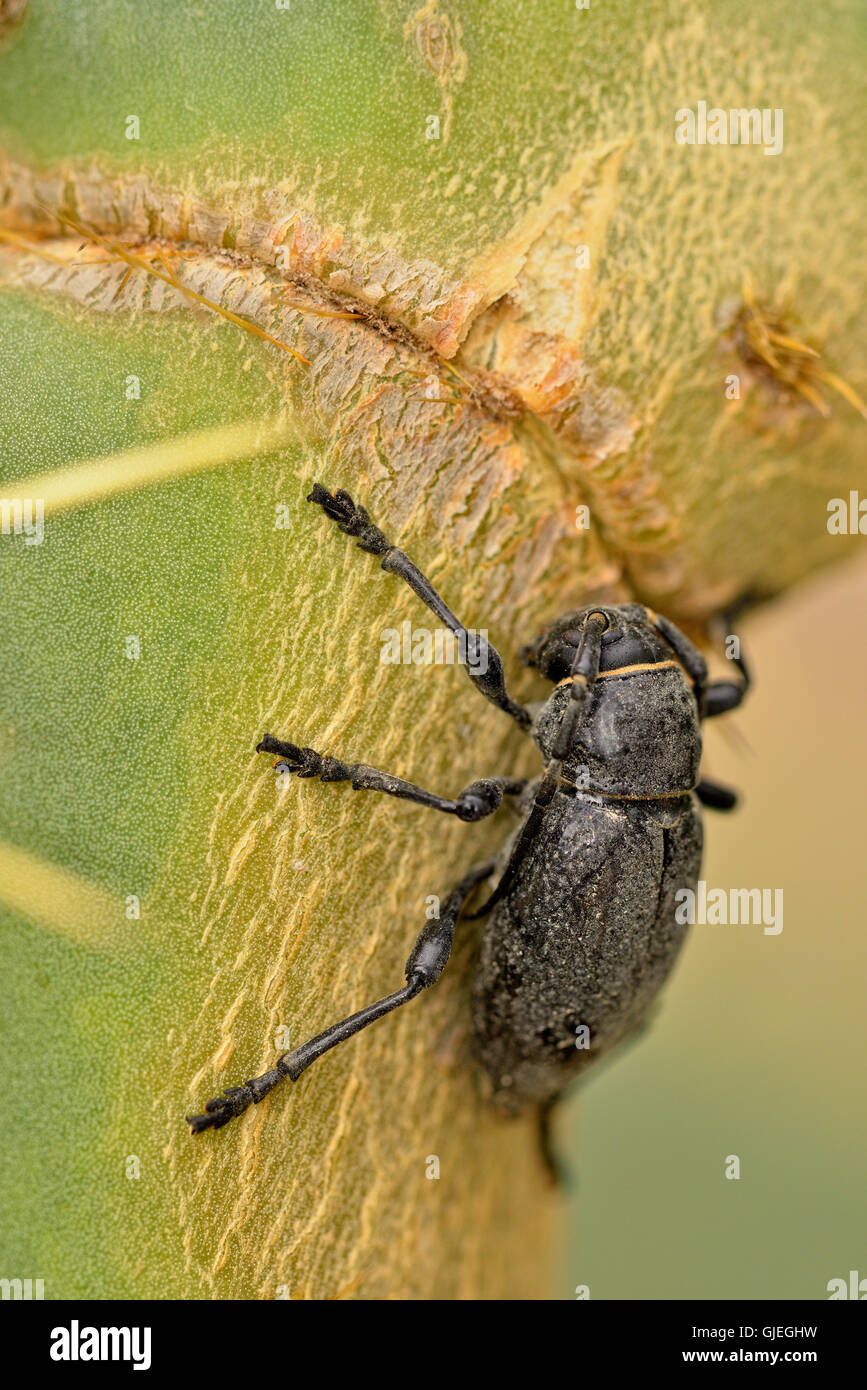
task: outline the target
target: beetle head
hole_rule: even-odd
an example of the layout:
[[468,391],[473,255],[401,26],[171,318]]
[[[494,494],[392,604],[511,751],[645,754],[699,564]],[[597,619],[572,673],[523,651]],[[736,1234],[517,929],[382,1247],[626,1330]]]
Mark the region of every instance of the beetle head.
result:
[[655,664],[671,658],[671,650],[656,629],[648,610],[640,604],[606,605],[598,604],[582,608],[559,619],[541,632],[534,642],[523,649],[521,655],[525,664],[536,667],[545,678],[556,684],[570,675],[587,619],[593,614],[601,614],[607,623],[602,638],[600,671],[604,672],[639,663]]

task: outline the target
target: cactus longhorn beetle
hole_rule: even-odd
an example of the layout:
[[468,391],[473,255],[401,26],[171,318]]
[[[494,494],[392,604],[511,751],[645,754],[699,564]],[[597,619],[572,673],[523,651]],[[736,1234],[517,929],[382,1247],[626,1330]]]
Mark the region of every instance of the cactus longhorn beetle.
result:
[[[308,497],[364,551],[380,557],[382,569],[403,579],[444,625],[466,644],[466,670],[475,687],[533,738],[545,762],[542,775],[528,782],[493,776],[470,783],[453,801],[366,764],[352,764],[265,734],[256,750],[279,755],[277,766],[300,776],[380,792],[474,822],[496,812],[505,797],[517,798],[523,820],[498,857],[473,868],[448,895],[439,918],[425,922],[407,960],[405,985],[281,1056],[272,1069],[209,1101],[203,1113],[186,1117],[194,1133],[223,1126],[269,1093],[285,1076],[295,1081],[318,1057],[436,983],[448,962],[457,918],[476,887],[496,874],[495,887],[474,917],[488,916],[473,988],[475,1051],[490,1080],[494,1102],[510,1112],[537,1106],[544,1144],[548,1109],[576,1075],[641,1025],[675,961],[687,929],[675,921],[675,893],[696,886],[703,851],[700,804],[727,811],[737,802],[729,789],[699,778],[702,721],[738,707],[751,683],[746,664],[738,658],[739,680],[709,682],[705,658],[674,624],[639,604],[586,606],[553,622],[521,655],[555,686],[545,702],[523,707],[507,693],[501,659],[484,635],[467,631],[407,554],[392,545],[349,494],[315,485]],[[590,1046],[576,1047],[576,1030],[583,1025]]]

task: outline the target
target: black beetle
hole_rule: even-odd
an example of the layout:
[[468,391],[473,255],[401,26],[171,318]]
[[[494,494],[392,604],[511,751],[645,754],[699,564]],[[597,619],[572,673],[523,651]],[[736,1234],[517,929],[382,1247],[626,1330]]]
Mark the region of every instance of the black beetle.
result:
[[700,803],[727,811],[737,800],[730,790],[699,778],[702,721],[737,707],[749,686],[749,672],[738,658],[739,680],[709,682],[706,660],[674,624],[639,604],[585,607],[554,622],[522,655],[556,686],[546,701],[528,708],[512,700],[506,689],[501,659],[484,635],[467,631],[404,552],[394,547],[344,490],[331,494],[317,483],[308,497],[390,573],[401,577],[464,645],[467,674],[483,695],[532,735],[544,759],[544,774],[529,783],[500,776],[473,782],[452,801],[365,764],[350,764],[265,734],[256,750],[279,755],[278,768],[410,800],[470,822],[496,812],[505,796],[520,798],[522,822],[499,858],[473,868],[448,896],[437,919],[425,923],[406,962],[406,985],[280,1057],[273,1069],[208,1102],[203,1114],[187,1117],[194,1133],[222,1126],[261,1099],[285,1076],[295,1080],[316,1058],[436,982],[448,961],[457,917],[476,886],[496,874],[495,887],[475,916],[489,915],[474,985],[473,1007],[476,1050],[499,1107],[512,1111],[537,1106],[544,1134],[548,1108],[580,1071],[641,1025],[672,967],[687,929],[675,921],[675,893],[696,886],[703,849]]

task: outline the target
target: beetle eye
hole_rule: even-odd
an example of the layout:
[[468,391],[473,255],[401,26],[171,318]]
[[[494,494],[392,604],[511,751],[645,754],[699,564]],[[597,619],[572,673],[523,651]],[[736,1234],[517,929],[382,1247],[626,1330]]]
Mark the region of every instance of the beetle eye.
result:
[[602,637],[602,646],[608,646],[622,639],[624,635],[623,629],[614,628],[606,631]]

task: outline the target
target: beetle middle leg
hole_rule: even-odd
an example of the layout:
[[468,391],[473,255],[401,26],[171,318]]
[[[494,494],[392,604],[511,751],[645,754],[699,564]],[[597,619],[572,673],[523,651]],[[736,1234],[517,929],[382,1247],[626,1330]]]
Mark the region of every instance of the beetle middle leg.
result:
[[278,763],[274,765],[302,778],[318,778],[324,782],[350,781],[353,790],[371,790],[420,804],[447,814],[452,814],[466,822],[478,821],[499,809],[504,796],[521,796],[527,784],[526,780],[501,777],[484,778],[471,783],[453,800],[442,797],[401,778],[363,763],[349,764],[308,747],[300,747],[265,734],[255,751],[278,754]]
[[449,959],[457,920],[463,906],[475,887],[492,874],[497,860],[491,859],[471,869],[450,893],[438,918],[427,921],[417,937],[405,967],[406,983],[403,987],[333,1025],[297,1048],[282,1055],[274,1068],[238,1086],[227,1088],[223,1094],[207,1102],[203,1113],[185,1117],[195,1135],[209,1128],[220,1128],[242,1113],[252,1104],[257,1104],[286,1076],[294,1082],[316,1060],[326,1052],[361,1031],[373,1022],[405,1004],[438,981]]
[[709,779],[702,778],[695,788],[696,795],[702,804],[708,808],[720,811],[728,811],[733,809],[737,806],[738,800],[737,794],[729,788]]

